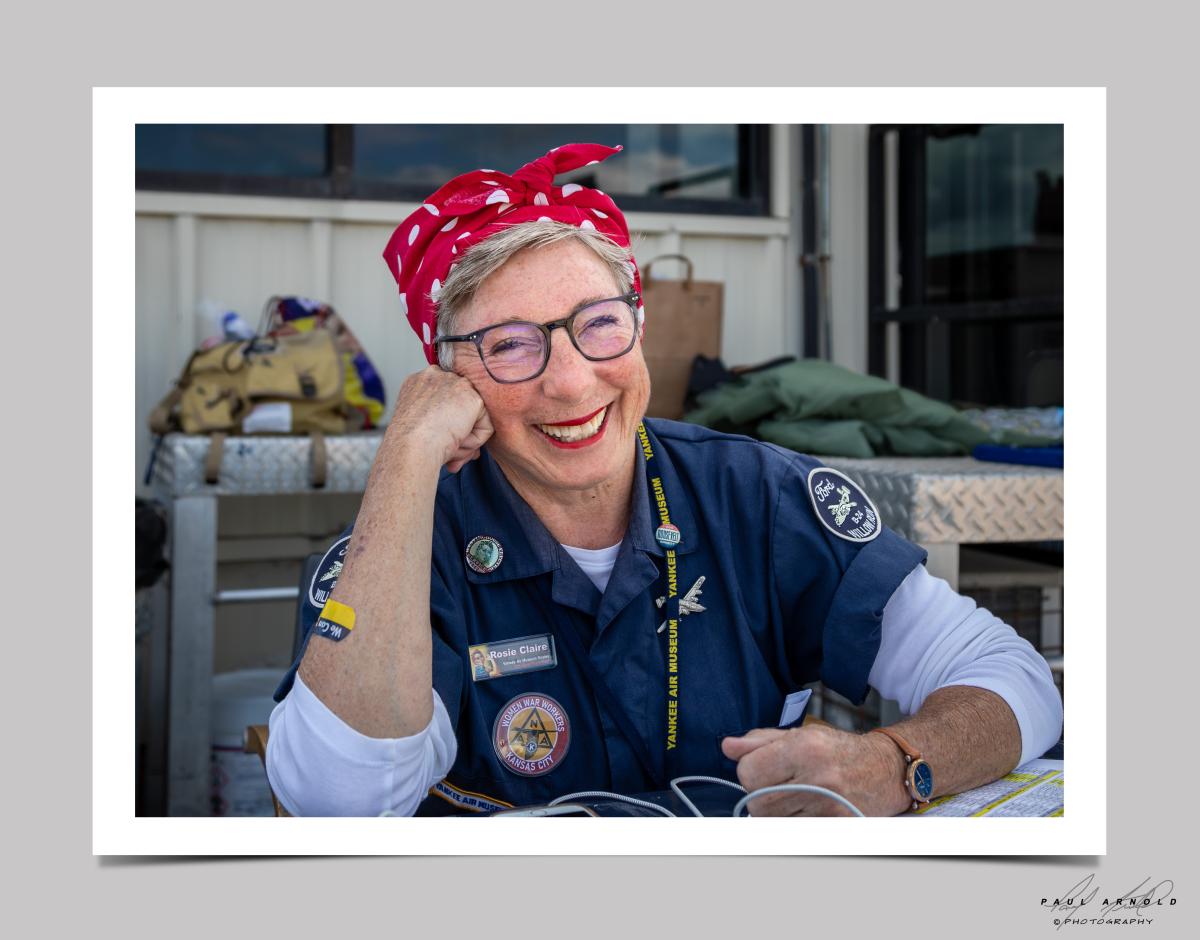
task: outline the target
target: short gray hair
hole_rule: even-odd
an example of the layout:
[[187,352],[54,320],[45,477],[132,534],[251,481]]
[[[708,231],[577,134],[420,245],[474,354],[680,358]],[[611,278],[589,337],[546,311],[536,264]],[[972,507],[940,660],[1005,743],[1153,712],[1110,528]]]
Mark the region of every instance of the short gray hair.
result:
[[[567,223],[547,219],[514,224],[470,247],[453,266],[437,299],[437,332],[442,335],[454,335],[457,317],[473,299],[486,279],[521,251],[569,240],[579,241],[595,252],[599,259],[609,267],[622,295],[632,289],[634,274],[633,255],[630,249],[619,245],[607,236],[593,229],[583,228]],[[442,368],[450,370],[453,364],[454,344],[443,344],[438,347],[438,361]]]

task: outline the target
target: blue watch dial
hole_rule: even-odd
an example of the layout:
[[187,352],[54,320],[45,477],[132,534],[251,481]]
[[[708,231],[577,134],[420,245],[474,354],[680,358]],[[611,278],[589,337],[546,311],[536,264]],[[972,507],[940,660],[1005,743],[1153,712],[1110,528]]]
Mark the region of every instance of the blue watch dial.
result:
[[921,799],[928,800],[933,791],[933,777],[931,767],[923,761],[918,761],[912,772],[912,779],[913,787]]

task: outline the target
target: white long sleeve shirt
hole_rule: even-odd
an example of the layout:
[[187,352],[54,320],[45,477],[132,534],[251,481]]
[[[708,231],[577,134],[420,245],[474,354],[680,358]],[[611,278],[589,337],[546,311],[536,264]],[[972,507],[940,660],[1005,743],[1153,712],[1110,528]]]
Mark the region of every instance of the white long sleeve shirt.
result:
[[[905,714],[914,714],[932,691],[954,684],[989,689],[1011,707],[1021,733],[1022,762],[1042,754],[1056,742],[1062,729],[1062,703],[1045,660],[1008,625],[917,565],[892,595],[883,612],[880,647],[868,681],[883,697],[897,701]],[[271,787],[282,805],[293,815],[378,815],[384,811],[411,816],[432,786],[447,775],[457,755],[457,744],[445,705],[433,690],[433,714],[427,727],[412,736],[393,739],[372,739],[351,728],[321,702],[297,674],[291,693],[272,711],[266,765]],[[607,573],[588,571],[602,591]],[[588,560],[594,569],[595,553]]]

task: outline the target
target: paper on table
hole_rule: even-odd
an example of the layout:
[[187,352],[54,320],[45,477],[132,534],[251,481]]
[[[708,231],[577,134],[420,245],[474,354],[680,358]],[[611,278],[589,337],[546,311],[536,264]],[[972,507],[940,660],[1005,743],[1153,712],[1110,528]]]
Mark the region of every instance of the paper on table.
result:
[[985,816],[1003,817],[1007,816],[1044,817],[1063,815],[1064,799],[1064,783],[1063,760],[1036,759],[1026,762],[995,782],[961,793],[937,798],[927,805],[905,815],[918,816],[947,816],[962,817]]

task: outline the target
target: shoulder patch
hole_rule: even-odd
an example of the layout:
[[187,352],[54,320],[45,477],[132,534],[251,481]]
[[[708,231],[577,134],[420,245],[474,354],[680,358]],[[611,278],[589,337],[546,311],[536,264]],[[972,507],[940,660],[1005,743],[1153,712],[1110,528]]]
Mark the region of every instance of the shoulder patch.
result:
[[309,587],[308,596],[309,603],[318,610],[323,609],[340,575],[343,566],[345,553],[351,536],[347,534],[332,545],[318,564]]
[[881,523],[876,507],[859,486],[844,474],[831,468],[822,466],[811,470],[807,478],[808,493],[816,516],[824,527],[838,537],[851,542],[866,543],[876,538],[881,530]]

